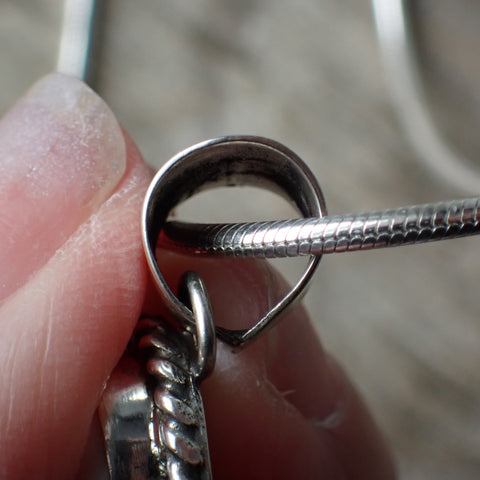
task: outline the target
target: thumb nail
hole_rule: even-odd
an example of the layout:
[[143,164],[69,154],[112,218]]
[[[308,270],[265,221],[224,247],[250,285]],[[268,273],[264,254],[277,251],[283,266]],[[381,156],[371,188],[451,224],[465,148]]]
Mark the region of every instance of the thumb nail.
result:
[[71,234],[110,196],[126,170],[126,155],[124,139],[119,125],[110,109],[96,94],[79,80],[59,74],[52,74],[40,80],[30,90],[0,121],[0,237],[2,241],[0,252],[0,302],[24,283],[30,275],[42,267]]

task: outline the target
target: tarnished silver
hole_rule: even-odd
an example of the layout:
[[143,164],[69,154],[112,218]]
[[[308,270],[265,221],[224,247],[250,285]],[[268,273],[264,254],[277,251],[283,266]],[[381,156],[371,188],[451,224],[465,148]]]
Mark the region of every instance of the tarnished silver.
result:
[[[244,185],[260,186],[278,193],[290,200],[304,217],[323,217],[326,213],[326,207],[320,187],[312,173],[299,157],[286,147],[272,140],[250,136],[230,136],[203,142],[181,152],[170,160],[155,176],[146,194],[142,217],[142,234],[147,259],[159,292],[166,306],[177,319],[193,324],[192,312],[172,292],[165,280],[155,255],[159,235],[172,209],[180,202],[202,190],[214,187]],[[232,346],[241,347],[272,326],[278,315],[282,311],[300,296],[311,277],[320,260],[320,256],[312,256],[303,275],[286,296],[268,312],[250,329],[235,331],[217,328],[217,336]]]
[[388,81],[395,110],[412,146],[423,163],[436,178],[457,189],[470,195],[478,195],[480,180],[480,167],[476,166],[448,143],[440,131],[432,115],[424,88],[418,56],[408,8],[410,2],[406,0],[372,0],[377,31]]
[[142,318],[139,322],[127,353],[112,374],[99,407],[99,412],[104,432],[107,456],[111,480],[211,480],[211,471],[203,406],[198,384],[212,371],[215,360],[215,332],[210,307],[203,284],[197,274],[190,272],[183,278],[196,321],[195,332],[161,318]]
[[480,234],[480,198],[474,198],[413,206],[375,212],[318,218],[304,218],[291,220],[232,224],[190,224],[168,221],[160,238],[160,248],[169,248],[199,254],[245,257],[273,258],[306,255],[315,255],[391,247]]

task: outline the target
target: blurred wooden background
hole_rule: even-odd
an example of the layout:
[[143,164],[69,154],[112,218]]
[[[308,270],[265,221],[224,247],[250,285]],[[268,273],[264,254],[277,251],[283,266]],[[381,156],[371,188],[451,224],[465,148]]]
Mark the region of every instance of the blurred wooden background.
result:
[[[232,133],[248,133],[272,137],[293,149],[310,165],[322,184],[330,214],[461,197],[463,193],[438,183],[421,167],[399,127],[390,103],[378,51],[370,3],[366,0],[200,0],[140,1],[108,0],[101,61],[96,87],[134,137],[150,164],[156,168],[176,152],[200,140]],[[480,479],[480,351],[479,238],[423,246],[325,257],[305,300],[326,347],[340,360],[365,396],[394,449],[401,479]],[[418,0],[414,2],[415,21],[433,108],[448,138],[473,161],[480,157],[480,4],[474,0]],[[4,112],[33,81],[55,67],[63,3],[58,0],[3,0],[0,5],[0,112]],[[283,216],[274,201],[265,200],[265,215]]]

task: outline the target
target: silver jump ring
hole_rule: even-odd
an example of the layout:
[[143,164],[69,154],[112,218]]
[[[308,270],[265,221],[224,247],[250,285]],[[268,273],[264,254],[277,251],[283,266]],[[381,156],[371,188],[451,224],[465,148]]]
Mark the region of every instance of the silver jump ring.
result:
[[196,339],[197,358],[196,362],[193,366],[194,374],[199,382],[208,377],[214,368],[216,356],[215,328],[213,320],[212,310],[210,304],[208,295],[204,284],[200,276],[196,272],[188,271],[183,275],[182,284],[184,284],[187,290],[192,312],[196,322],[194,335]]
[[[180,321],[193,325],[192,312],[174,295],[167,283],[156,260],[155,252],[159,235],[172,209],[181,202],[202,190],[218,186],[250,185],[265,188],[280,194],[293,202],[303,217],[322,217],[327,214],[322,192],[313,174],[298,156],[286,147],[272,140],[251,136],[229,136],[200,143],[181,152],[171,159],[156,175],[147,192],[142,215],[142,237],[147,260],[160,294],[170,312]],[[247,330],[230,330],[217,328],[217,336],[232,346],[240,347],[271,326],[274,319],[301,294],[317,267],[320,257],[312,256],[305,271],[297,283],[283,299],[263,316],[253,327]]]

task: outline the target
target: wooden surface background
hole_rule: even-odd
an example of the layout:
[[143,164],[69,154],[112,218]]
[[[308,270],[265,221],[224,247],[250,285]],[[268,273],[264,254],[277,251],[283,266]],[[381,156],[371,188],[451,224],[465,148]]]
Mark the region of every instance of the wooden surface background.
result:
[[[369,1],[363,0],[164,0],[108,0],[102,56],[96,87],[131,133],[151,165],[157,167],[178,151],[202,139],[233,133],[248,133],[273,137],[295,150],[311,167],[321,182],[330,213],[375,209],[464,196],[459,192],[437,182],[422,168],[401,131],[391,106],[379,57]],[[326,347],[340,360],[365,396],[394,449],[401,479],[480,479],[480,273],[479,238],[386,251],[357,253],[325,257],[305,300]],[[419,0],[414,3],[416,26],[434,110],[449,139],[473,161],[480,157],[480,4],[474,0]],[[4,112],[35,79],[54,68],[60,28],[62,3],[57,0],[3,0],[0,4],[0,112]],[[264,203],[265,216],[283,216],[278,206],[268,196]],[[234,214],[243,215],[241,207]]]

